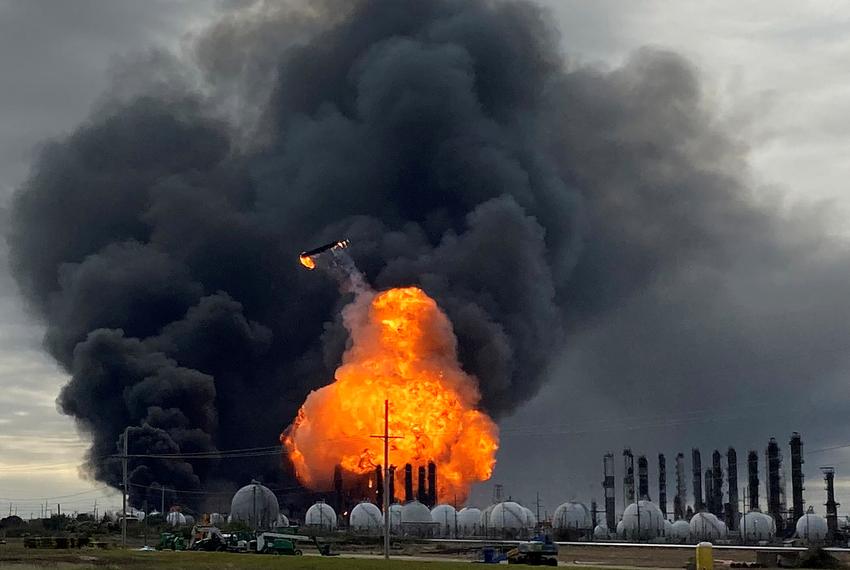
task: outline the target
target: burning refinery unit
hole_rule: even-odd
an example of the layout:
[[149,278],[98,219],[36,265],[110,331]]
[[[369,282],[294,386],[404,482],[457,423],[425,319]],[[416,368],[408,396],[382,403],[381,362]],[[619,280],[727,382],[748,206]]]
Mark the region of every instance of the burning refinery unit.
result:
[[480,396],[477,379],[463,371],[458,359],[457,342],[449,317],[423,289],[413,286],[374,291],[357,270],[347,251],[350,242],[342,240],[302,253],[298,259],[308,270],[324,269],[339,280],[342,290],[353,295],[353,300],[342,309],[342,318],[350,340],[331,382],[308,395],[292,424],[281,434],[281,442],[302,486],[326,494],[338,514],[346,513],[363,500],[382,507],[384,500],[384,439],[388,434],[389,478],[387,482],[389,503],[418,502],[429,507],[442,503],[464,504],[472,484],[489,479],[494,467],[498,440],[498,426],[479,408]]

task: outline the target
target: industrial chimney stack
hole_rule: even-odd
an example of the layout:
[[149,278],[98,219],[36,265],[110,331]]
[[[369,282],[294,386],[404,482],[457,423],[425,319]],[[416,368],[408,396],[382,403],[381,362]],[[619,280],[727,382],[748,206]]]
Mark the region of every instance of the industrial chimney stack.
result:
[[802,466],[804,462],[803,455],[803,446],[801,436],[798,432],[794,432],[791,437],[790,441],[791,455],[791,471],[792,493],[793,516],[795,521],[799,520],[804,514],[804,502],[803,498],[804,482],[804,476]]
[[414,497],[413,490],[413,482],[412,465],[408,462],[405,466],[405,470],[404,474],[405,478],[405,503],[412,501]]
[[721,463],[721,455],[718,450],[714,450],[712,457],[712,484],[710,498],[710,512],[722,519],[724,515],[723,504],[723,475]]
[[676,495],[674,499],[674,519],[679,520],[685,518],[686,498],[686,488],[685,473],[684,456],[682,452],[676,455],[675,467],[676,477]]
[[729,498],[726,523],[729,530],[736,530],[738,523],[739,506],[737,462],[737,455],[736,451],[733,447],[729,447],[727,451],[727,473],[728,495]]
[[604,478],[602,483],[604,492],[605,502],[606,526],[611,533],[616,530],[615,493],[614,453],[606,453],[603,458],[603,466]]
[[635,502],[635,490],[634,467],[634,458],[630,448],[625,448],[623,452],[625,473],[624,478],[624,509],[629,505]]
[[754,450],[750,450],[748,456],[748,484],[749,506],[749,510],[756,510],[760,508],[759,501],[759,482],[758,453]]
[[650,500],[649,492],[648,471],[648,461],[645,455],[640,455],[638,461],[639,495],[638,493],[639,500]]
[[767,468],[768,478],[768,495],[767,499],[768,507],[768,512],[774,519],[776,523],[776,529],[777,535],[782,535],[785,528],[785,518],[784,491],[782,488],[782,459],[780,450],[777,442],[775,438],[770,438],[766,451]]
[[433,508],[437,503],[437,494],[436,471],[436,465],[433,461],[429,461],[427,467],[428,490],[427,493],[428,506]]
[[666,520],[667,514],[667,494],[666,471],[666,459],[664,454],[659,454],[658,457],[659,472],[658,477],[658,483],[659,493],[658,498],[659,502],[658,505]]
[[425,466],[418,466],[418,484],[417,499],[419,502],[427,505],[428,501],[428,496],[426,486],[426,470]]
[[389,503],[391,504],[397,502],[397,499],[395,493],[395,479],[396,467],[390,464],[389,473],[390,478],[388,483],[389,489]]
[[825,504],[826,508],[826,516],[828,527],[828,537],[831,542],[837,531],[837,522],[838,518],[837,509],[839,505],[835,500],[834,481],[834,467],[821,467],[826,485],[827,499]]
[[693,482],[694,504],[694,512],[696,513],[702,511],[704,507],[702,491],[702,478],[701,457],[699,449],[692,449],[692,464]]

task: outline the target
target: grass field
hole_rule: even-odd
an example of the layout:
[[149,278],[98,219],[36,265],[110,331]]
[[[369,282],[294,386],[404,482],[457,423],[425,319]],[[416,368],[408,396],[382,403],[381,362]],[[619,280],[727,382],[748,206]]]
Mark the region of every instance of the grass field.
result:
[[235,569],[253,570],[276,569],[309,570],[359,570],[364,569],[441,570],[470,569],[469,562],[443,562],[400,560],[392,560],[388,563],[383,560],[334,557],[323,558],[315,556],[282,556],[247,554],[190,552],[142,552],[134,550],[69,550],[25,549],[19,544],[12,543],[0,546],[0,567],[21,570],[28,568],[65,568],[79,570],[90,568],[122,568],[139,569],[146,568],[208,570]]

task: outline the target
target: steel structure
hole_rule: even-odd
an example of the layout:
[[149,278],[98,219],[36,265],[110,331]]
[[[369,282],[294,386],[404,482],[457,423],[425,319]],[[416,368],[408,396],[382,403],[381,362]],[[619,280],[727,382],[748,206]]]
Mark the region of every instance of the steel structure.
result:
[[604,477],[602,485],[604,490],[605,514],[606,525],[611,533],[616,529],[615,494],[614,453],[606,453],[603,458],[603,469]]
[[674,499],[674,520],[684,519],[687,500],[686,495],[687,491],[686,486],[685,473],[684,454],[679,452],[676,456],[675,466],[676,478],[676,495]]
[[702,489],[702,478],[701,455],[699,450],[694,448],[692,451],[692,472],[693,476],[694,512],[701,512],[704,508]]
[[800,434],[794,431],[789,442],[791,451],[791,473],[792,495],[793,521],[795,521],[802,517],[804,513],[804,501],[803,497],[804,483],[804,476],[802,466],[804,462],[803,455],[803,445]]

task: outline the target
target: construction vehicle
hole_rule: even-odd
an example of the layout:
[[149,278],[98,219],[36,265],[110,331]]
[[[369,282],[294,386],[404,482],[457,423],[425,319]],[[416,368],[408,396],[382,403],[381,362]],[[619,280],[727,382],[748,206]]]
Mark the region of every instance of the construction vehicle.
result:
[[160,541],[156,548],[158,550],[186,550],[186,544],[184,538],[179,534],[168,532],[160,533]]
[[557,566],[558,546],[547,536],[537,536],[529,541],[521,542],[515,547],[511,549],[507,552],[507,560],[509,564],[544,565]]
[[224,536],[217,527],[209,525],[195,525],[192,530],[192,536],[188,548],[189,550],[204,551],[238,551],[238,546],[233,535]]
[[252,540],[249,545],[248,549],[250,552],[284,554],[301,555],[302,551],[296,547],[297,542],[302,541],[312,542],[322,556],[332,556],[329,544],[321,544],[316,537],[301,535],[270,532],[261,532],[257,534],[256,540]]

